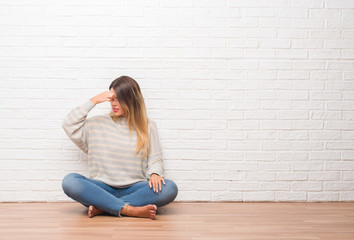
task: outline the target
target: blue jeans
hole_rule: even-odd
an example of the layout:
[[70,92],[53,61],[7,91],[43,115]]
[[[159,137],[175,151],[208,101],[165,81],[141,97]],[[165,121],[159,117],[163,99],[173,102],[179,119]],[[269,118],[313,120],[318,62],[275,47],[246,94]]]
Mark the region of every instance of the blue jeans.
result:
[[106,184],[101,181],[88,178],[80,174],[74,173],[70,173],[63,178],[62,187],[66,195],[87,207],[91,205],[106,212],[116,216],[121,217],[120,212],[123,206],[127,204],[134,206],[144,206],[148,204],[154,204],[158,207],[166,205],[173,201],[176,198],[178,191],[177,185],[171,180],[165,179],[166,186],[162,183],[162,190],[156,193],[149,186],[148,181],[140,181],[127,188],[115,188]]

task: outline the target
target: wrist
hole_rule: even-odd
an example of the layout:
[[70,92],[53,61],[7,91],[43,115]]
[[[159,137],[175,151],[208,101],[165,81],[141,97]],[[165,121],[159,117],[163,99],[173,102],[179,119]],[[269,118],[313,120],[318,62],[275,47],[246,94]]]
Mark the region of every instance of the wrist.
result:
[[97,104],[97,100],[96,102],[95,98],[91,98],[90,100],[95,106]]

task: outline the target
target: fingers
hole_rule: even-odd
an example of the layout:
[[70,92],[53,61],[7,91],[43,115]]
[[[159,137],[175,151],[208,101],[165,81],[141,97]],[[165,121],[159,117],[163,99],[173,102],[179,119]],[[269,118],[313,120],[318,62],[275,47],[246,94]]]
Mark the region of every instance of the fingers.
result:
[[162,186],[161,181],[160,179],[158,182],[158,187],[160,191],[162,190]]
[[155,180],[153,184],[154,186],[154,190],[157,194],[158,192],[158,182],[156,181]]
[[157,193],[160,191],[162,191],[162,182],[165,186],[166,184],[164,178],[159,176],[153,175],[152,175],[149,181],[149,187],[154,189],[152,190]]
[[92,101],[96,104],[108,101],[112,101],[115,97],[115,94],[109,91],[104,91],[106,92],[103,92],[99,94],[93,98],[92,97]]

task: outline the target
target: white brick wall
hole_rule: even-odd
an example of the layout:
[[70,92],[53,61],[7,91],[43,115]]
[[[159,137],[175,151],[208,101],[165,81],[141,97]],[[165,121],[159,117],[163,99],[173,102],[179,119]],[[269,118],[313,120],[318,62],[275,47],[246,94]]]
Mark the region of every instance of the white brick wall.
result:
[[[178,200],[232,201],[354,201],[354,0],[158,0],[66,0],[62,1],[42,0],[2,0],[0,6],[0,201],[58,201],[69,200],[61,190],[61,179],[69,172],[87,173],[87,157],[65,136],[60,124],[69,110],[107,88],[112,80],[121,75],[129,75],[137,79],[142,88],[150,117],[157,122],[165,155],[167,176],[179,185]],[[109,103],[96,106],[89,116],[109,112]]]

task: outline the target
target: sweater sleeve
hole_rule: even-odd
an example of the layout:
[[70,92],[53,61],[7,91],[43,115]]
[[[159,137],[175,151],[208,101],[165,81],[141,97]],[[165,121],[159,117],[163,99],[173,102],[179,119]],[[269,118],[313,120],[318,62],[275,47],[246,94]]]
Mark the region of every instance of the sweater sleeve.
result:
[[150,179],[151,174],[155,173],[162,177],[164,177],[164,171],[163,160],[162,151],[160,143],[156,125],[154,122],[150,121],[149,141],[150,145],[150,149],[149,153],[147,157],[147,171],[146,175],[147,179]]
[[87,139],[88,135],[87,126],[87,122],[86,118],[90,110],[95,106],[94,103],[89,100],[83,104],[71,110],[66,116],[62,124],[62,126],[65,132],[68,136],[73,142],[75,144],[83,151],[88,154]]

